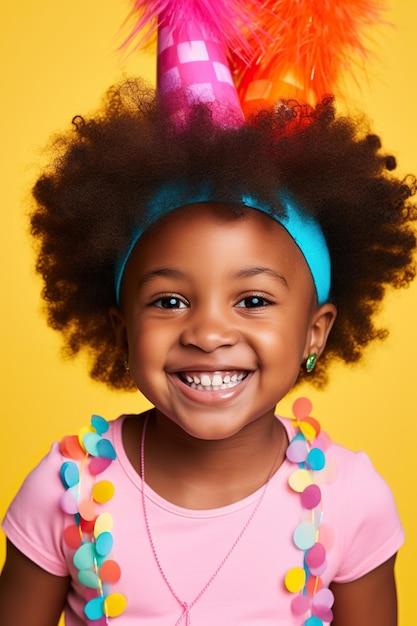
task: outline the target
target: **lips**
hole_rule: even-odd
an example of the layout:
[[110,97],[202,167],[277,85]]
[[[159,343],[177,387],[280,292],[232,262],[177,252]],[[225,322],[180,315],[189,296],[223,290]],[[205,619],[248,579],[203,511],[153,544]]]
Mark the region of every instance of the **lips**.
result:
[[178,373],[179,378],[187,385],[191,388],[200,391],[214,391],[231,389],[236,386],[248,376],[249,371],[235,370],[230,371],[220,372],[182,372]]

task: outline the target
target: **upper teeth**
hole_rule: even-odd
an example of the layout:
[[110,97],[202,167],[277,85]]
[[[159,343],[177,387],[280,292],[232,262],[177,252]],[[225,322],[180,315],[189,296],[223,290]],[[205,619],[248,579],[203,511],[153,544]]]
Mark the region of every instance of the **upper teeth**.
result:
[[185,380],[189,383],[192,388],[201,390],[210,388],[214,390],[231,388],[240,382],[245,377],[245,373],[241,372],[242,373],[229,374],[221,375],[219,372],[212,375],[205,373],[199,375],[193,374],[185,374],[184,376]]

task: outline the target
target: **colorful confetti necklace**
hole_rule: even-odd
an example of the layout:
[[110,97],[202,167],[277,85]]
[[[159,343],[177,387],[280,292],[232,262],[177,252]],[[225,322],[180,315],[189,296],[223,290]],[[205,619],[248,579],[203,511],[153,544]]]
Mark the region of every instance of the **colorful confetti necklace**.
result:
[[[63,456],[70,459],[62,464],[60,471],[61,480],[66,490],[61,501],[61,507],[65,513],[73,515],[73,523],[64,529],[64,541],[74,551],[73,562],[78,571],[78,579],[86,589],[85,595],[87,600],[84,609],[85,616],[99,626],[109,625],[109,617],[117,617],[125,611],[126,600],[122,594],[108,590],[120,580],[121,571],[117,562],[111,558],[113,543],[112,531],[113,521],[111,514],[106,512],[98,513],[96,505],[105,503],[113,497],[114,487],[110,481],[104,480],[95,481],[96,477],[104,471],[117,457],[112,443],[102,435],[107,432],[109,425],[105,419],[97,415],[93,415],[89,426],[81,430],[78,435],[65,437],[60,443],[60,450]],[[89,497],[85,496],[82,486],[84,476],[94,482]]]
[[[112,442],[103,436],[109,428],[108,422],[100,416],[93,415],[89,426],[81,430],[77,436],[65,437],[60,444],[60,450],[63,456],[69,459],[62,464],[60,474],[65,491],[61,500],[61,506],[64,512],[73,516],[73,522],[64,529],[64,542],[74,551],[73,562],[78,571],[78,579],[85,588],[86,603],[84,609],[85,616],[97,626],[109,625],[109,619],[121,615],[126,609],[126,598],[111,587],[118,584],[121,573],[119,565],[112,557],[113,540],[112,536],[113,520],[109,512],[98,512],[97,507],[113,498],[114,486],[110,481],[96,479],[117,458]],[[319,423],[311,416],[312,404],[307,398],[299,398],[293,405],[294,418],[291,422],[297,431],[286,450],[287,460],[298,467],[289,477],[290,488],[300,495],[302,517],[293,534],[294,545],[302,552],[302,565],[292,568],[285,576],[285,586],[292,595],[291,609],[294,616],[300,617],[300,626],[323,626],[324,622],[331,622],[333,617],[331,609],[334,601],[331,591],[323,586],[322,577],[327,567],[326,552],[320,534],[323,517],[322,497],[320,488],[321,474],[326,466],[325,452],[330,442],[329,437],[321,431]],[[149,412],[145,419],[141,444],[142,500],[146,528],[152,551],[162,577],[182,609],[182,613],[175,626],[191,624],[190,612],[213,582],[237,546],[257,512],[265,496],[276,465],[276,458],[269,477],[253,510],[241,531],[217,568],[197,595],[189,604],[178,596],[165,573],[158,556],[151,531],[145,497],[145,459],[144,452],[146,428],[149,416]],[[91,492],[87,497],[82,486],[84,482],[92,482]]]
[[[323,622],[331,622],[333,618],[332,609],[334,598],[330,589],[324,587],[321,578],[327,568],[326,549],[320,539],[320,531],[323,518],[322,495],[318,482],[321,478],[320,474],[326,467],[325,451],[330,443],[330,439],[327,434],[321,431],[319,423],[311,416],[312,404],[307,398],[300,398],[294,402],[292,409],[295,419],[291,422],[297,430],[286,451],[287,459],[299,467],[289,476],[289,484],[292,490],[300,494],[300,500],[303,513],[302,520],[293,533],[293,543],[303,554],[303,565],[289,570],[285,577],[285,586],[289,592],[296,594],[292,600],[291,608],[293,615],[303,618],[302,626],[323,626]],[[309,516],[306,522],[306,512]]]
[[142,503],[145,522],[148,537],[155,561],[158,567],[160,573],[165,583],[173,596],[181,607],[183,612],[175,624],[175,626],[179,626],[183,621],[186,626],[191,626],[191,610],[197,603],[216,578],[236,548],[255,516],[264,498],[277,464],[277,460],[281,455],[285,441],[285,437],[282,437],[282,442],[273,463],[270,473],[257,502],[249,517],[233,543],[211,576],[192,601],[188,603],[180,598],[168,578],[165,572],[158,555],[151,530],[146,502],[145,484],[145,436],[149,418],[149,413],[145,419],[142,432],[141,445],[141,465],[142,487]]

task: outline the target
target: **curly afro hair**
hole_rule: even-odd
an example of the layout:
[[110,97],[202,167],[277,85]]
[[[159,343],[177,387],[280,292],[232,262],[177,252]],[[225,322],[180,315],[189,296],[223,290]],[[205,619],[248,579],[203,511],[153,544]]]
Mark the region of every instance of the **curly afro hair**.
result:
[[411,224],[417,212],[409,199],[415,191],[415,179],[409,175],[404,181],[392,175],[396,165],[394,157],[381,154],[379,137],[370,133],[365,119],[337,118],[332,99],[323,100],[315,109],[289,101],[280,103],[277,107],[253,113],[244,126],[237,128],[219,128],[214,125],[207,105],[195,105],[185,128],[175,128],[153,92],[136,79],[129,79],[109,90],[99,111],[89,118],[74,117],[72,129],[52,140],[50,164],[34,186],[35,205],[31,214],[31,232],[38,243],[37,270],[44,279],[43,295],[50,325],[63,334],[66,353],[73,356],[85,349],[91,359],[91,377],[117,389],[134,389],[133,384],[116,347],[108,311],[115,304],[115,262],[127,247],[132,229],[145,221],[143,208],[157,189],[168,182],[186,180],[191,187],[209,179],[223,202],[238,203],[243,183],[246,190],[272,206],[276,203],[276,190],[283,187],[295,195],[306,211],[319,221],[327,239],[332,261],[332,300],[339,311],[324,354],[309,379],[317,385],[325,384],[328,365],[337,358],[351,364],[359,360],[365,347],[373,340],[385,337],[387,331],[375,326],[375,317],[387,286],[404,287],[414,278],[413,252],[417,243]]

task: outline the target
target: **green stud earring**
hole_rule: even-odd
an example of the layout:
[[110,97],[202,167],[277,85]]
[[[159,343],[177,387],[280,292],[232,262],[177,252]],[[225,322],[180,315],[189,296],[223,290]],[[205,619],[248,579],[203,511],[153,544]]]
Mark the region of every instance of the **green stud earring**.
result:
[[310,353],[312,354],[309,354],[306,360],[306,365],[305,363],[306,371],[309,373],[314,369],[316,361],[317,355],[314,353]]

